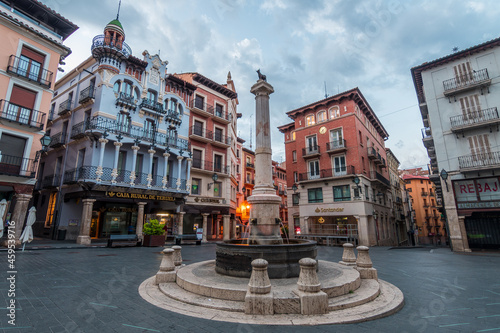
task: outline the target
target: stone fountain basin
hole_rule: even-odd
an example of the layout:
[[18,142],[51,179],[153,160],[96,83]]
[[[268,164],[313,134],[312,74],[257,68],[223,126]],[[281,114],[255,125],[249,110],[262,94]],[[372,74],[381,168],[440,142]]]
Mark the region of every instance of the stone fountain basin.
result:
[[292,239],[289,240],[288,244],[275,244],[267,245],[247,244],[248,240],[244,239],[236,239],[217,243],[216,246],[216,264],[215,271],[219,274],[238,277],[250,277],[252,270],[251,262],[255,259],[264,258],[268,263],[268,274],[270,279],[274,279],[298,277],[300,272],[300,266],[298,261],[303,258],[309,258],[316,259],[317,253],[317,244],[315,241]]

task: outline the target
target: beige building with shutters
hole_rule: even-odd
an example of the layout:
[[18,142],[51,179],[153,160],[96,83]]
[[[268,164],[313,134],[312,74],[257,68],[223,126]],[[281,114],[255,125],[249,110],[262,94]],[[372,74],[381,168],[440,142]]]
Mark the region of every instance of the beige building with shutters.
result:
[[412,73],[424,126],[422,130],[423,144],[427,149],[431,167],[430,179],[436,184],[437,200],[443,202],[442,212],[445,218],[453,251],[468,251],[478,248],[500,248],[500,120],[498,108],[500,107],[500,38],[492,40],[412,68]]

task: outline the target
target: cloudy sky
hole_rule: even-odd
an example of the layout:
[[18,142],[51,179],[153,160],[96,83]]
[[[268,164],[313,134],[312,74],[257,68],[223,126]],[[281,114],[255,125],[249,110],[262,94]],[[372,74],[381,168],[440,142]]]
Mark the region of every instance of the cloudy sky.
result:
[[[355,87],[359,88],[389,133],[389,140],[385,143],[397,156],[402,168],[425,167],[429,160],[421,140],[422,123],[409,68],[452,53],[454,47],[464,49],[497,37],[500,35],[498,20],[500,9],[496,0],[469,1],[433,0],[410,1],[404,0],[140,0],[122,0],[120,18],[126,34],[126,42],[132,49],[135,56],[140,58],[144,49],[153,54],[160,52],[160,58],[169,61],[169,73],[198,72],[220,83],[225,83],[229,70],[236,85],[239,98],[239,111],[243,116],[238,123],[238,134],[250,144],[250,128],[255,124],[254,97],[249,91],[257,79],[256,69],[260,69],[275,90],[270,101],[272,123],[273,159],[280,161],[285,159],[283,136],[275,127],[291,122],[285,112],[324,98],[326,93],[330,96]],[[47,5],[80,27],[65,43],[74,51],[66,61],[66,72],[89,56],[92,38],[102,32],[105,25],[116,17],[118,0],[41,0]]]

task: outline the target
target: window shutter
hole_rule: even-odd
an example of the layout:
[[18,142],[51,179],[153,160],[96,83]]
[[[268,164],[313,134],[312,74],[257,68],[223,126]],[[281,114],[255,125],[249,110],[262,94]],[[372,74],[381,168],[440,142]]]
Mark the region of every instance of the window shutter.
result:
[[23,55],[43,65],[45,57],[44,55],[37,52],[25,46],[23,46],[21,53],[21,55]]
[[18,105],[28,109],[33,109],[35,104],[35,101],[37,93],[33,91],[24,88],[16,85],[14,85],[11,92],[10,103]]

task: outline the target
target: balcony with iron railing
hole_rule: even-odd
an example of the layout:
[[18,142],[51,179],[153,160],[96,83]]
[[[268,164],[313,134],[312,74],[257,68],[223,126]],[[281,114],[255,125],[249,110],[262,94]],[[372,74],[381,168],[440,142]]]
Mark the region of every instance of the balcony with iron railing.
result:
[[245,178],[245,182],[244,180],[245,185],[255,185],[255,181],[256,180],[252,179]]
[[389,186],[391,185],[389,180],[384,176],[378,172],[376,171],[370,171],[370,179],[372,180],[376,180],[387,186]]
[[60,179],[58,175],[51,175],[43,177],[41,187],[44,188],[51,188],[58,187],[60,184]]
[[61,115],[65,114],[71,110],[72,106],[72,101],[71,99],[67,99],[67,100],[59,104],[58,114]]
[[454,78],[443,81],[444,91],[444,95],[447,96],[453,95],[453,94],[464,91],[478,87],[488,87],[491,83],[488,72],[486,68],[480,70],[471,72],[458,76]]
[[247,168],[251,168],[254,169],[255,168],[254,163],[247,162],[246,165]]
[[165,121],[168,122],[173,125],[178,126],[182,123],[182,115],[176,111],[174,110],[169,109],[165,111]]
[[204,114],[208,113],[210,116],[214,115],[214,107],[208,104],[203,102],[199,99],[194,99],[190,100],[190,104],[189,104],[192,110],[198,113]]
[[336,153],[347,150],[346,149],[346,140],[342,139],[343,140],[336,140],[329,142],[326,143],[326,151],[329,153]]
[[45,120],[45,113],[37,110],[26,108],[21,106],[2,99],[0,102],[0,118],[6,120],[10,122],[14,122],[28,127],[38,131],[43,129]]
[[213,138],[213,132],[201,126],[194,125],[190,127],[189,132],[189,138],[205,142],[211,142]]
[[7,68],[7,72],[15,75],[21,78],[26,79],[30,81],[35,82],[45,87],[50,88],[53,77],[53,72],[41,68],[41,64],[38,63],[30,59],[25,57],[21,58],[11,54],[8,64]]
[[166,146],[186,151],[188,150],[188,140],[178,138],[172,135],[161,133],[155,130],[148,130],[142,127],[118,122],[115,120],[110,119],[100,116],[90,118],[86,121],[86,125],[85,127],[86,131],[92,131],[105,132],[123,136],[151,143],[157,145]]
[[323,169],[318,172],[307,172],[298,174],[298,181],[304,181],[322,179],[339,177],[343,177],[343,176],[355,174],[355,166],[344,166],[339,168],[329,169]]
[[92,85],[91,85],[84,89],[80,92],[79,101],[80,104],[86,103],[95,99],[95,87]]
[[51,136],[51,140],[49,146],[51,148],[57,148],[62,146],[66,144],[66,133],[60,132],[56,134]]
[[422,191],[421,194],[422,197],[426,197],[430,194],[428,192],[424,191]]
[[231,145],[231,137],[217,132],[214,132],[213,135],[213,139],[212,144],[216,145],[217,146],[226,147]]
[[433,147],[434,145],[431,129],[430,127],[426,127],[421,129],[422,136],[422,140],[425,147],[428,148]]
[[386,165],[385,160],[379,152],[373,147],[368,147],[368,158],[372,160],[376,164],[380,164],[383,166],[385,166]]
[[35,177],[36,169],[36,164],[34,159],[25,158],[21,157],[2,154],[0,154],[0,174],[14,176],[28,177],[30,178]]
[[129,109],[135,110],[137,106],[135,96],[131,95],[128,94],[124,92],[120,92],[117,98],[115,103],[117,106],[126,107],[131,108]]
[[461,130],[470,129],[492,125],[496,125],[500,123],[500,119],[497,107],[494,107],[483,110],[473,111],[468,112],[465,114],[450,117],[451,127],[452,132],[463,131]]
[[106,37],[102,34],[94,37],[92,43],[91,50],[94,57],[99,57],[109,55],[116,55],[123,59],[125,59],[132,55],[132,51],[130,47],[124,42],[114,42],[110,37]]
[[229,174],[229,166],[225,166],[221,164],[212,162],[212,161],[197,159],[193,159],[192,164],[192,168],[210,172],[214,172],[226,174]]
[[[148,173],[135,173],[135,179],[131,179],[132,172],[127,170],[119,170],[116,177],[113,179],[112,169],[108,167],[103,167],[99,182],[104,185],[110,185],[124,187],[146,188],[155,190],[163,190],[163,176],[159,175],[152,175],[151,183],[148,184]],[[69,184],[79,182],[96,183],[98,178],[96,166],[85,166],[73,169],[65,172],[63,180],[64,184]],[[171,191],[178,192],[177,187],[177,178],[167,177],[166,191]],[[181,179],[180,191],[187,191],[185,179]]]
[[486,153],[479,153],[471,155],[462,156],[458,157],[460,171],[472,171],[493,168],[500,168],[500,152],[490,152]]
[[144,108],[161,114],[166,114],[166,112],[163,107],[163,104],[159,103],[156,101],[144,98],[139,105],[140,108]]
[[302,156],[304,159],[316,157],[320,156],[320,149],[319,145],[312,145],[305,148],[302,148]]

